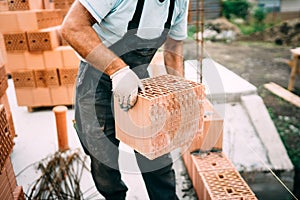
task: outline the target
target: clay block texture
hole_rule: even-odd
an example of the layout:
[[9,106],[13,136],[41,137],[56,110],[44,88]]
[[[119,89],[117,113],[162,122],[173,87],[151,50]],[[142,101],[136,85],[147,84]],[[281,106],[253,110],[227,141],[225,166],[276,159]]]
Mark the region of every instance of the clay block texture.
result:
[[10,11],[21,10],[29,10],[30,8],[29,0],[9,0],[8,3],[8,7]]
[[8,89],[8,83],[7,78],[6,71],[4,66],[0,67],[0,99],[6,92],[7,87]]
[[63,17],[60,11],[58,10],[45,10],[41,11],[36,11],[37,23],[39,29],[50,28],[48,27],[58,26],[62,23],[63,19]]
[[55,68],[51,69],[48,69],[34,70],[36,85],[36,87],[46,87],[59,86],[59,79],[57,71],[57,69]]
[[57,9],[69,9],[72,4],[74,1],[75,0],[56,0],[52,1],[54,2],[54,8]]
[[13,170],[13,167],[10,158],[6,160],[6,162],[0,175],[0,199],[3,200],[15,200],[14,195],[14,191],[17,186],[15,174]]
[[8,159],[13,148],[13,138],[10,132],[9,124],[4,106],[1,103],[0,105],[0,150],[1,154],[0,159],[0,172],[2,172],[3,167],[4,167],[7,160]]
[[205,97],[204,89],[203,85],[176,76],[168,75],[163,75],[152,78],[142,79],[145,89],[145,93],[139,93],[137,102],[135,106],[127,112],[121,110],[117,98],[114,102],[116,129],[116,137],[123,142],[150,159],[154,159],[179,147],[189,145],[195,134],[202,131],[203,125],[203,111],[202,104]]
[[4,40],[5,41],[5,45],[7,52],[20,51],[27,51],[28,49],[28,44],[26,34],[25,32],[21,32],[17,33],[3,34]]
[[233,164],[232,163],[223,152],[210,152],[208,153],[192,154],[191,157],[192,162],[195,167],[195,173],[198,172],[210,171],[215,170],[229,169],[233,169],[235,168]]
[[30,52],[31,51],[41,51],[52,50],[57,47],[58,47],[60,43],[59,40],[57,33],[57,30],[54,28],[49,28],[47,29],[41,29],[40,31],[32,32],[27,32],[27,38]]
[[32,70],[27,70],[25,71],[20,71],[12,72],[11,75],[14,82],[15,89],[16,88],[26,88],[31,87],[31,88],[36,86],[35,81],[34,75],[34,71]]
[[240,175],[239,172],[234,169],[225,169],[223,170],[215,170],[211,171],[199,172],[197,178],[196,176],[196,181],[195,188],[198,198],[202,200],[218,200],[241,199],[257,199],[252,191]]
[[74,84],[76,81],[77,76],[78,68],[60,68],[59,71],[59,77],[61,85],[74,85]]

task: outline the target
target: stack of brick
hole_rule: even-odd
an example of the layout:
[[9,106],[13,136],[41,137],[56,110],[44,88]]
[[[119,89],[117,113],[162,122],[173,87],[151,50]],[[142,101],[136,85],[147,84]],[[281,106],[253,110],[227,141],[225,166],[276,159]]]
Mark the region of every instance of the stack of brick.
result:
[[11,200],[25,200],[24,194],[21,186],[17,186],[16,178],[14,172],[12,164],[10,159],[10,155],[12,151],[14,145],[13,140],[14,136],[11,132],[10,124],[8,120],[7,119],[7,112],[4,105],[0,103],[0,189],[1,187],[0,194],[0,199]]
[[197,132],[202,132],[203,124],[203,112],[202,103],[205,97],[204,86],[200,84],[175,76],[169,75],[164,75],[142,80],[145,89],[145,93],[139,93],[137,102],[135,106],[127,112],[121,110],[117,100],[115,100],[115,106],[114,106],[116,126],[116,137],[123,142],[150,159],[153,159],[177,148],[190,145],[192,139]]
[[[53,1],[31,0],[25,0],[3,1],[0,4],[0,31],[3,35],[7,57],[7,61],[5,65],[7,72],[11,75],[14,82],[17,100],[19,106],[26,106],[30,109],[34,107],[61,105],[59,104],[69,105],[73,104],[74,89],[73,91],[79,63],[79,58],[73,50],[61,37],[59,32],[60,26],[67,11],[73,2],[73,0],[57,0]],[[7,2],[4,6],[3,2]]]
[[186,165],[187,170],[190,177],[192,181],[193,186],[196,192],[198,199],[205,200],[235,200],[233,199],[240,200],[240,199],[247,200],[257,200],[255,195],[228,158],[221,152],[196,153],[192,154],[187,152],[183,154],[183,159]]
[[191,144],[188,148],[182,150],[182,157],[188,173],[198,198],[202,200],[241,200],[239,199],[248,200],[256,200],[257,198],[231,162],[222,151],[223,131],[223,119],[214,108],[212,104],[207,100],[205,100],[203,105],[204,109],[204,118],[203,131],[195,135]]
[[10,126],[9,126],[12,137],[15,137],[15,131],[14,127],[13,118],[9,103],[6,91],[8,87],[8,82],[6,72],[5,65],[7,58],[6,53],[3,47],[4,45],[4,41],[2,36],[0,33],[0,104],[2,104],[5,108],[5,109],[7,120]]

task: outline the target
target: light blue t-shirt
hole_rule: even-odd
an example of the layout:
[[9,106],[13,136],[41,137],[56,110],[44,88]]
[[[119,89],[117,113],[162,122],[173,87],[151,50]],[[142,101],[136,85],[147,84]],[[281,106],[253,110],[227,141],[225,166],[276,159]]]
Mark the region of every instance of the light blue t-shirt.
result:
[[[84,7],[88,10],[98,23],[94,25],[94,28],[105,45],[109,46],[119,40],[127,31],[127,27],[128,23],[132,18],[135,11],[138,0],[79,0]],[[165,22],[167,21],[170,0],[165,0],[162,3],[158,0],[145,0],[142,14],[138,30],[138,36],[147,39],[152,39],[160,36],[163,30]],[[179,40],[184,40],[187,36],[187,24],[188,4],[188,0],[175,0],[175,5],[169,35],[172,39]]]

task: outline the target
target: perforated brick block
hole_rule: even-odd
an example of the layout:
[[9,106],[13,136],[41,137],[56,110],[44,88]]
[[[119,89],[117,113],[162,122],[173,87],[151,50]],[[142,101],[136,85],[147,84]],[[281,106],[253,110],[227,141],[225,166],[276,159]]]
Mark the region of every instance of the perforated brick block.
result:
[[10,132],[13,139],[16,135],[14,125],[13,118],[9,102],[6,92],[5,94],[4,92],[3,96],[0,97],[0,105],[1,103],[4,107],[6,112],[7,119],[9,124]]
[[223,140],[223,119],[219,114],[214,108],[212,104],[206,99],[203,104],[204,108],[204,115],[203,132],[196,134],[189,148],[190,153],[191,152],[196,151],[210,151],[213,149],[218,150],[222,150]]
[[154,159],[179,147],[183,147],[190,144],[192,139],[197,132],[202,131],[203,115],[202,101],[205,97],[203,85],[175,76],[169,75],[164,75],[142,80],[145,88],[145,93],[139,93],[137,102],[135,106],[127,112],[122,110],[117,99],[114,100],[114,105],[116,128],[116,137],[123,142],[136,150],[150,159]]
[[8,6],[10,11],[23,10],[28,10],[30,9],[30,5],[28,0],[8,0]]
[[32,88],[36,87],[34,76],[34,71],[32,70],[25,70],[23,71],[16,71],[11,73],[12,78],[14,83],[15,88]]
[[230,169],[234,169],[234,165],[232,163],[227,157],[224,153],[220,152],[209,152],[209,153],[191,154],[191,161],[193,162],[195,173],[198,172],[210,171],[217,170]]
[[39,87],[48,87],[59,86],[59,79],[57,71],[57,69],[55,68],[51,69],[48,69],[34,70],[35,78],[36,82],[36,86]]
[[198,172],[198,174],[195,178],[196,183],[194,187],[195,190],[199,199],[204,200],[217,200],[240,199],[256,199],[255,195],[240,175],[235,169],[225,169],[223,170],[217,170],[201,172]]
[[59,78],[58,73],[56,68],[54,69],[48,69],[44,70],[46,71],[45,77],[47,84],[48,87],[57,86],[59,86]]
[[36,87],[46,87],[48,86],[46,80],[46,70],[44,69],[40,70],[34,70],[34,74],[36,83]]
[[14,196],[13,193],[15,189],[17,186],[16,179],[12,164],[10,158],[8,157],[7,161],[6,161],[1,174],[0,175],[0,199],[7,200],[14,200]]
[[4,107],[1,103],[0,106],[0,150],[1,154],[0,159],[0,171],[1,173],[4,166],[5,166],[6,162],[10,155],[13,148],[13,138],[10,132],[10,129],[9,124],[7,118],[6,112]]
[[17,186],[14,191],[13,193],[14,199],[15,200],[26,200],[23,190],[23,187],[21,186]]
[[43,9],[43,4],[42,0],[8,0],[8,7],[10,11],[15,11],[26,10]]
[[61,85],[73,85],[75,84],[78,70],[78,68],[60,68],[59,71],[59,76]]
[[57,28],[50,28],[48,29],[42,29],[38,31],[34,32],[27,32],[27,36],[29,48],[30,51],[39,51],[52,50],[60,45],[59,40],[57,33]]
[[72,0],[53,0],[54,4],[54,8],[57,9],[69,9],[72,4],[74,1]]
[[37,21],[39,29],[43,29],[51,27],[60,26],[63,20],[63,17],[60,10],[45,10],[37,12]]
[[0,65],[0,98],[5,94],[8,87],[8,83],[6,71],[4,66],[1,67]]
[[25,32],[21,32],[17,33],[3,34],[5,43],[6,50],[9,52],[14,51],[24,51],[28,50],[28,45],[27,38]]

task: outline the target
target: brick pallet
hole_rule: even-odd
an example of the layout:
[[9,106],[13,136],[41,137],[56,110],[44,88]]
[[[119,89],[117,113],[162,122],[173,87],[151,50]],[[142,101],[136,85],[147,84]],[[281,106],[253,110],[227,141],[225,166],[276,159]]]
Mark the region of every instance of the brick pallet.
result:
[[114,106],[116,126],[116,137],[123,142],[136,150],[150,159],[153,159],[170,151],[182,146],[188,146],[196,133],[202,131],[203,121],[203,113],[202,102],[205,96],[204,91],[204,86],[184,79],[176,76],[168,75],[164,75],[156,77],[142,80],[145,89],[145,93],[139,93],[137,102],[135,106],[127,112],[121,110],[117,100],[114,101]]
[[0,159],[0,189],[1,187],[0,194],[0,199],[11,200],[21,200],[25,199],[24,194],[20,192],[22,188],[20,185],[17,191],[17,184],[16,179],[10,157],[14,144],[13,140],[14,136],[11,132],[11,125],[9,121],[8,122],[7,111],[4,105],[0,103]]
[[59,32],[60,26],[66,13],[74,0],[53,1],[31,0],[16,0],[8,2],[8,10],[0,12],[0,31],[3,35],[0,41],[0,46],[7,59],[4,61],[7,72],[12,75],[16,92],[17,102],[19,106],[27,106],[29,112],[38,107],[46,107],[58,105],[72,105],[73,103],[75,81],[80,60],[70,46],[61,46],[67,44],[61,37]]

